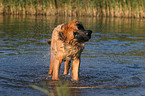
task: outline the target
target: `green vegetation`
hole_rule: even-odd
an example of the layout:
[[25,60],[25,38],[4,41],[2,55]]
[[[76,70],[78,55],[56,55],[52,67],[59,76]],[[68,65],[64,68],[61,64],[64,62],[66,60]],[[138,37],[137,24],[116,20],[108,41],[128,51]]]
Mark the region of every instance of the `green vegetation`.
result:
[[0,14],[4,14],[19,15],[50,15],[54,16],[54,15],[73,16],[92,16],[97,17],[101,16],[112,17],[130,17],[135,18],[133,17],[140,18],[145,18],[145,0],[0,0]]
[[[67,88],[68,87],[68,83],[62,83],[61,81],[58,82],[56,84],[58,85],[55,85],[55,87],[49,87],[49,86],[43,84],[43,87],[40,87],[35,85],[31,85],[31,87],[40,91],[48,95],[48,96],[70,96],[70,91],[69,88]],[[51,88],[54,88],[54,89]],[[50,88],[50,89],[49,88]],[[55,90],[54,90],[55,89]]]

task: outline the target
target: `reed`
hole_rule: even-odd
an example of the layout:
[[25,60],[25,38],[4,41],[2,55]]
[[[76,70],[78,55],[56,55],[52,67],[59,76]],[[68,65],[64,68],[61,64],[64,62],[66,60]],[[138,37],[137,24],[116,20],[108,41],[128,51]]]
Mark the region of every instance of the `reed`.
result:
[[91,16],[98,17],[102,16],[107,17],[122,17],[141,18],[145,18],[145,1],[143,0],[0,0],[0,14],[4,14],[19,15],[49,15],[54,16],[54,15],[73,16]]

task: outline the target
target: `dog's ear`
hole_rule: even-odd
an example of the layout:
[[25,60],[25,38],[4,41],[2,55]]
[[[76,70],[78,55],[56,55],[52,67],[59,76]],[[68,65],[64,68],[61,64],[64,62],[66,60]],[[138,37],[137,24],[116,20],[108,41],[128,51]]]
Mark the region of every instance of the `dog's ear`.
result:
[[66,24],[62,24],[61,27],[61,29],[59,33],[60,40],[65,40],[66,38],[66,37],[63,32],[66,28],[68,26]]
[[61,31],[63,31],[67,29],[68,27],[68,25],[67,24],[63,24],[61,27]]
[[61,25],[61,30],[63,30],[64,24]]
[[66,38],[66,36],[61,32],[59,32],[60,40],[65,40]]

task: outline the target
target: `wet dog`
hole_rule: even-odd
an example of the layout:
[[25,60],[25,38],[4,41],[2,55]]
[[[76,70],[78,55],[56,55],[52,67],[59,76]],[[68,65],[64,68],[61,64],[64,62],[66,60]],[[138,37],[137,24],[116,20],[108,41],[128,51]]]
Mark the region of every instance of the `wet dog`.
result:
[[53,31],[51,41],[51,55],[50,64],[49,73],[47,74],[51,75],[52,73],[52,80],[58,80],[59,78],[59,71],[61,63],[64,61],[65,65],[64,72],[63,74],[65,75],[68,74],[68,69],[69,71],[70,67],[71,60],[73,60],[72,65],[72,79],[76,81],[80,80],[79,79],[79,75],[80,59],[81,54],[84,48],[85,42],[87,42],[91,37],[92,31],[90,30],[85,30],[82,24],[76,20],[74,20],[66,24],[62,24],[57,26]]

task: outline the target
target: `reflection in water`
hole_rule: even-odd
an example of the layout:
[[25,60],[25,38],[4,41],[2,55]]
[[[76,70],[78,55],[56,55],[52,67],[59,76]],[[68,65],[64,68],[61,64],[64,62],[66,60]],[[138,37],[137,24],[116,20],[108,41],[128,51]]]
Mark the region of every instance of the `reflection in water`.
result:
[[[71,92],[72,96],[79,96],[77,95],[86,96],[90,95],[95,96],[103,96],[105,95],[110,96],[127,95],[136,96],[145,95],[144,91],[145,55],[145,35],[144,30],[145,20],[134,19],[118,18],[97,18],[79,17],[78,20],[82,22],[86,29],[93,29],[92,39],[86,43],[82,56],[80,72],[80,81],[76,83],[76,82],[71,81],[71,76],[60,76],[60,78],[63,82],[70,81],[69,86],[87,87],[91,87],[116,86],[129,86],[126,88],[117,88],[87,89],[72,89]],[[50,51],[49,46],[44,42],[51,38],[51,33],[54,28],[59,24],[70,21],[75,18],[71,17],[34,17],[32,16],[26,17],[0,16],[0,66],[0,95],[12,95],[16,96],[18,95],[31,96],[35,95],[36,96],[44,95],[44,94],[36,90],[29,87],[29,84],[32,83],[38,85],[42,82],[47,82],[49,86],[51,83],[49,82],[50,78],[49,76],[47,81],[46,79],[49,66],[49,61],[50,57],[49,53]],[[63,70],[63,65],[61,68],[61,75]],[[135,91],[133,90],[140,91],[140,93]]]

